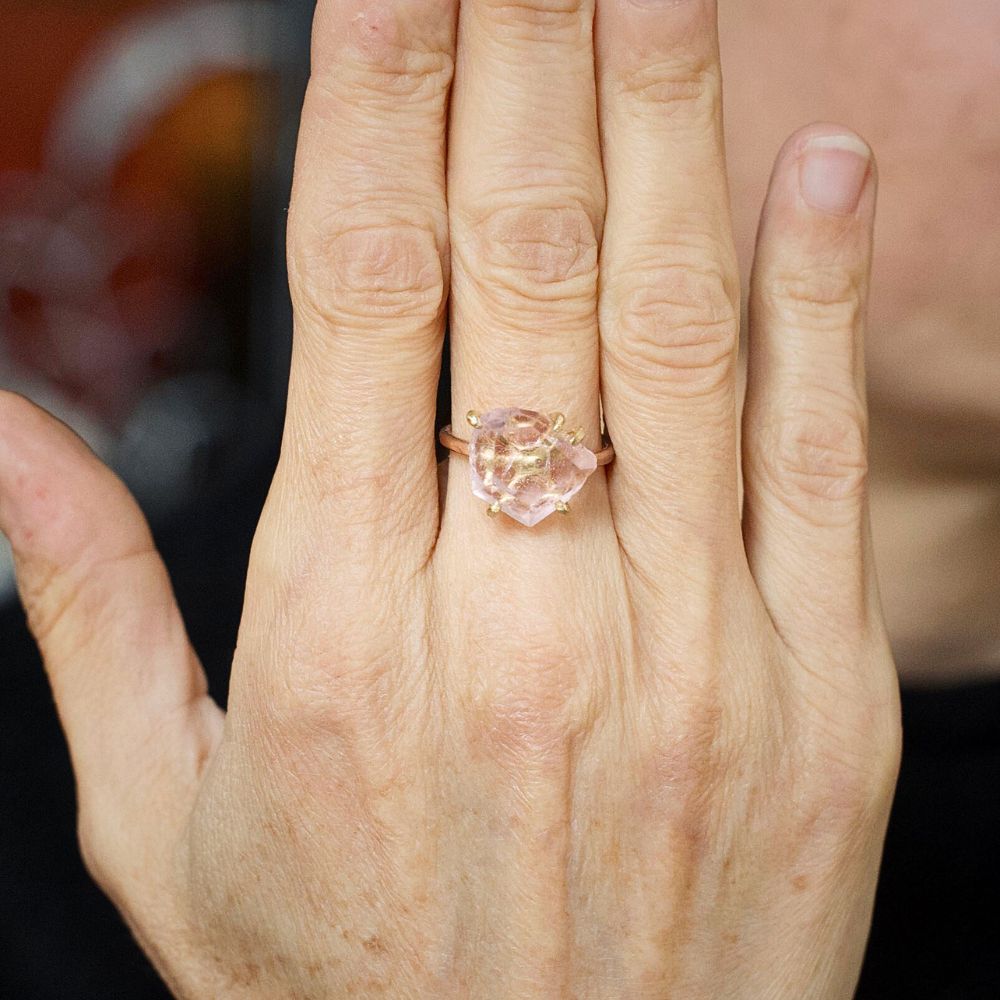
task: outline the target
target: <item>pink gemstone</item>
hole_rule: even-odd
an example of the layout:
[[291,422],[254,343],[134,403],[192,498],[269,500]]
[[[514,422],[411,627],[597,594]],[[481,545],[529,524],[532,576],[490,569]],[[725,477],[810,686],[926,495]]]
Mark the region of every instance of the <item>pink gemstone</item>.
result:
[[474,494],[490,504],[500,503],[502,511],[526,526],[533,526],[555,511],[558,504],[568,502],[580,489],[597,466],[595,454],[582,445],[575,445],[560,431],[554,430],[549,416],[528,410],[503,408],[489,411],[480,416],[480,424],[471,434],[469,456],[472,489]]

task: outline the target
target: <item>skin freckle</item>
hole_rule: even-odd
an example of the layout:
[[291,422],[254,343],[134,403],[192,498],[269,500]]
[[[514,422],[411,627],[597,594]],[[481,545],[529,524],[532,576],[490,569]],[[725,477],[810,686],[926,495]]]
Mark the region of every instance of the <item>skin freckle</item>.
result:
[[363,940],[363,947],[368,951],[374,953],[381,953],[386,951],[386,948],[377,934],[374,934]]

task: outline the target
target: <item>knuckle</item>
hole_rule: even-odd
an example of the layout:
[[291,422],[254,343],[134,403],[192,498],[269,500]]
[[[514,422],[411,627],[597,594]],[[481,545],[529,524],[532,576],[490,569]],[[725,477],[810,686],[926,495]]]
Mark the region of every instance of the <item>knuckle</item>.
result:
[[306,745],[334,734],[357,742],[363,735],[384,727],[385,720],[392,712],[392,686],[398,679],[398,651],[388,649],[381,643],[363,640],[349,634],[317,635],[314,630],[303,630],[289,646],[286,664],[277,676],[267,679],[266,711],[256,721],[267,734],[296,746]]
[[633,275],[617,302],[615,348],[608,356],[629,378],[671,384],[675,390],[692,395],[708,394],[729,383],[733,374],[738,343],[738,313],[721,274],[715,271],[673,266]]
[[[331,603],[329,594],[317,601],[316,590],[324,587],[323,578],[328,569],[328,553],[318,549],[303,558],[300,574],[281,595],[281,618],[268,623],[269,631],[257,636],[257,642],[279,645],[264,658],[283,665],[266,678],[275,685],[274,706],[292,716],[327,712],[333,701],[351,705],[367,703],[371,690],[381,684],[398,660],[396,610],[405,599],[400,591],[386,594],[370,568],[347,556],[341,565],[337,591],[338,601]],[[387,600],[384,608],[371,598],[378,593]],[[388,571],[399,568],[392,563],[384,567]],[[344,607],[352,608],[350,616],[342,613]]]
[[[352,106],[364,108],[369,99],[382,106],[387,98],[394,102],[403,97],[414,99],[443,99],[452,78],[454,62],[446,31],[439,32],[440,38],[429,37],[437,31],[431,23],[426,25],[425,37],[418,37],[413,31],[402,26],[400,15],[390,6],[366,5],[359,15],[347,20],[326,10],[320,3],[314,40],[313,65],[319,67],[310,80],[311,97],[323,105],[329,98],[332,107],[341,107],[345,93],[350,95]],[[336,16],[337,24],[323,22]]]
[[812,268],[789,274],[776,275],[770,282],[767,293],[772,312],[781,323],[794,327],[803,327],[820,331],[855,330],[864,306],[864,289],[861,275],[845,268]]
[[846,713],[841,709],[841,715],[852,716],[852,734],[849,745],[853,750],[849,765],[843,769],[847,779],[843,784],[862,804],[887,807],[892,797],[898,776],[902,753],[902,729],[898,679],[892,663],[868,661],[863,683],[858,693],[853,713]]
[[[346,91],[356,100],[356,107],[364,108],[368,102],[380,105],[388,101],[398,102],[402,97],[413,103],[428,102],[434,104],[443,102],[453,77],[454,61],[450,53],[442,51],[404,51],[400,58],[378,63],[366,63],[356,67],[348,76]],[[335,85],[320,82],[320,87],[331,87]]]
[[823,831],[839,840],[845,829],[854,832],[867,832],[887,814],[892,801],[898,777],[901,755],[901,728],[897,724],[893,730],[884,725],[879,727],[880,737],[864,739],[861,745],[836,751],[826,748],[821,761],[814,762],[810,772],[816,776],[802,798],[809,820],[808,825],[816,832]]
[[347,556],[339,569],[335,600],[327,580],[330,551],[319,546],[300,560],[294,577],[278,583],[268,580],[271,592],[249,605],[234,656],[258,708],[249,724],[259,728],[263,740],[289,740],[303,746],[330,736],[359,739],[374,733],[399,732],[420,718],[421,699],[414,680],[427,674],[425,658],[409,639],[408,623],[415,596],[413,580],[404,584],[400,557],[387,555],[381,565],[392,585],[376,579],[367,563]]
[[592,306],[596,297],[597,281],[598,239],[593,215],[579,202],[566,199],[563,207],[512,206],[493,210],[475,219],[470,226],[470,257],[468,271],[482,294],[500,306],[510,309],[563,303]]
[[293,301],[299,312],[333,329],[369,328],[374,324],[430,325],[441,316],[446,298],[444,267],[438,238],[432,226],[408,222],[386,222],[378,224],[335,225],[327,229],[319,229],[290,239],[289,270]]
[[903,745],[898,682],[890,662],[869,662],[872,672],[863,675],[864,684],[848,690],[838,686],[821,692],[808,680],[806,700],[795,694],[783,705],[779,721],[787,746],[778,759],[778,788],[796,787],[793,826],[802,842],[824,842],[840,852],[848,841],[856,837],[866,838],[885,821],[894,795]]
[[769,467],[769,477],[777,485],[779,494],[794,511],[807,516],[817,502],[849,502],[851,507],[862,499],[866,491],[868,471],[866,422],[862,406],[857,398],[846,400],[838,398],[828,409],[795,409],[779,420],[773,432],[773,444],[764,448],[761,458]]
[[548,769],[564,765],[572,751],[575,741],[595,728],[602,713],[606,697],[593,682],[580,676],[579,661],[564,641],[549,641],[536,637],[535,641],[527,642],[518,649],[505,652],[500,669],[492,668],[469,694],[469,717],[474,741],[507,770],[518,771],[527,768]]
[[687,54],[672,54],[654,58],[636,58],[626,61],[617,74],[618,91],[638,113],[655,113],[658,121],[669,121],[676,116],[679,120],[702,119],[714,122],[717,108],[721,101],[721,73],[717,62],[708,56],[700,57]]

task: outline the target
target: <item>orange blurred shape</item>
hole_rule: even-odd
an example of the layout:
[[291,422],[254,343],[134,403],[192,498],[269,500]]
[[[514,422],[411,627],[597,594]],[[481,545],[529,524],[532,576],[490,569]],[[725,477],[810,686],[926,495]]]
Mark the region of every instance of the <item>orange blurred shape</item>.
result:
[[[196,313],[218,276],[248,265],[252,138],[258,123],[260,82],[248,73],[234,73],[194,81],[152,125],[118,166],[106,192],[79,192],[80,200],[100,199],[102,225],[92,234],[95,260],[111,245],[127,247],[108,280],[99,289],[38,291],[37,273],[7,290],[7,348],[10,358],[59,387],[64,394],[113,422],[123,415],[147,385],[199,361]],[[56,5],[46,0],[8,0],[4,5],[5,60],[0,60],[0,119],[8,125],[0,151],[0,174],[13,170],[37,173],[40,190],[47,184],[42,175],[49,133],[80,65],[114,28],[143,10],[177,8],[176,3],[94,1]],[[54,224],[69,210],[59,195],[42,202]],[[105,342],[88,341],[88,316],[104,331]],[[43,270],[44,244],[25,268]],[[0,216],[18,206],[0,204]],[[114,342],[107,342],[108,330],[117,331]]]

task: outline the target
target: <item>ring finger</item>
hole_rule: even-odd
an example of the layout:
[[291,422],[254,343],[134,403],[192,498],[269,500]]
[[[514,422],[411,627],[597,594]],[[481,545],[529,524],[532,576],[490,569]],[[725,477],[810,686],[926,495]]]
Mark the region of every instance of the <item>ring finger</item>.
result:
[[[478,0],[461,5],[458,52],[450,125],[448,190],[452,256],[451,319],[453,424],[461,432],[467,411],[517,405],[545,412],[560,411],[585,433],[584,443],[595,449],[599,439],[598,349],[596,311],[598,245],[603,217],[604,197],[598,138],[592,38],[593,0],[533,0],[521,3]],[[456,476],[448,508],[480,512],[463,476]]]

